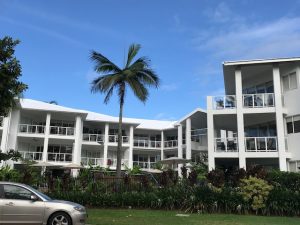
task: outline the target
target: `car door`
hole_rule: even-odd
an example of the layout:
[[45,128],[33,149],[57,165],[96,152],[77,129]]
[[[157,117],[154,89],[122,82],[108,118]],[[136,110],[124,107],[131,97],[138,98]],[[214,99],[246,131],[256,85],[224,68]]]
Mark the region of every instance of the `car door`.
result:
[[1,184],[0,185],[0,223],[1,225],[2,217],[2,212],[3,198],[3,188]]
[[3,194],[2,203],[2,217],[1,221],[5,224],[7,223],[18,224],[42,224],[45,209],[45,205],[43,201],[39,199],[37,200],[31,200],[31,196],[35,196],[35,194],[27,189],[23,187],[17,185],[11,184],[3,184],[2,187]]

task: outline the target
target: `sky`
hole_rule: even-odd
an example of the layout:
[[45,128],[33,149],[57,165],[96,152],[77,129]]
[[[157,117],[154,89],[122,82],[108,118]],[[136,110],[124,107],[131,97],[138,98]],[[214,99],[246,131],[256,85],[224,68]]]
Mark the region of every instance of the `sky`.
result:
[[130,44],[138,43],[143,46],[138,56],[148,56],[151,60],[151,65],[162,80],[159,89],[151,89],[148,101],[144,104],[138,101],[130,91],[126,96],[124,113],[126,117],[166,120],[177,120],[197,108],[206,108],[206,95],[224,95],[222,68],[222,62],[234,60],[300,56],[300,0],[293,0],[233,0],[221,1],[213,0],[105,0],[0,0],[0,38],[10,36],[21,41],[15,53],[22,66],[22,81],[29,85],[23,97],[48,102],[54,100],[60,105],[117,116],[119,108],[117,98],[113,97],[108,105],[103,104],[104,95],[90,93],[91,81],[99,75],[93,71],[93,64],[89,57],[92,50],[98,51],[119,65],[123,66],[124,56]]

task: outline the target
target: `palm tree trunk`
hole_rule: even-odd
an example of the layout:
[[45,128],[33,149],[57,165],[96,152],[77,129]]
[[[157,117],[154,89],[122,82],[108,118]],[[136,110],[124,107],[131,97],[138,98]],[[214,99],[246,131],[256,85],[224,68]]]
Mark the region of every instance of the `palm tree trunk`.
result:
[[124,90],[121,90],[122,93],[120,97],[120,107],[119,116],[118,133],[118,140],[117,157],[117,161],[116,174],[117,178],[121,178],[121,168],[122,150],[122,120],[123,114],[124,96],[125,91],[124,88],[126,87],[122,87],[120,88]]

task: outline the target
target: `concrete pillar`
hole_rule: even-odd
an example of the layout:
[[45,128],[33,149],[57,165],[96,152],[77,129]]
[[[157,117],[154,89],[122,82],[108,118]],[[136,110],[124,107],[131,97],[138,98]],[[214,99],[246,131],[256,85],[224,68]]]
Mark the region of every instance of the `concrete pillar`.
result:
[[80,164],[81,162],[81,154],[82,142],[83,124],[81,116],[76,116],[75,133],[75,138],[73,152],[73,163]]
[[133,167],[133,152],[134,136],[134,127],[132,126],[130,126],[130,130],[129,145],[129,151],[128,166],[131,170]]
[[47,157],[49,141],[50,130],[51,114],[49,113],[47,113],[46,118],[45,134],[44,141],[43,150],[42,161],[45,162],[47,161]]
[[283,112],[282,101],[281,80],[280,76],[280,72],[278,64],[274,64],[273,67],[273,79],[274,91],[275,99],[276,119],[277,135],[278,149],[279,163],[279,167],[281,171],[287,171],[287,166],[285,152],[286,148],[285,144],[284,127]]
[[8,115],[8,117],[4,117],[3,119],[2,128],[2,134],[0,150],[3,152],[7,152],[8,148],[7,150],[8,135],[9,136],[10,123],[11,111]]
[[215,144],[214,137],[214,123],[213,114],[212,109],[213,111],[213,105],[212,98],[213,97],[209,96],[207,98],[207,132],[208,150],[208,170],[210,171],[214,169],[215,169],[215,151],[214,142]]
[[105,167],[107,167],[107,163],[108,151],[109,133],[109,125],[107,122],[105,125],[104,143],[104,147],[103,162],[104,160],[103,165]]
[[164,158],[164,131],[161,131],[161,160],[165,159]]
[[186,159],[189,159],[190,161],[191,157],[191,120],[192,119],[188,118],[186,120]]
[[[178,158],[183,158],[183,154],[182,141],[183,139],[182,137],[183,135],[182,136],[183,132],[182,134],[183,131],[181,123],[177,128],[178,132]],[[178,173],[179,177],[182,177],[181,171],[182,165],[183,164],[178,164]]]
[[246,169],[246,165],[245,148],[245,144],[244,125],[243,104],[242,82],[242,79],[241,68],[237,67],[235,71],[235,78],[236,98],[237,118],[237,127],[238,141],[239,161],[239,167],[242,168]]

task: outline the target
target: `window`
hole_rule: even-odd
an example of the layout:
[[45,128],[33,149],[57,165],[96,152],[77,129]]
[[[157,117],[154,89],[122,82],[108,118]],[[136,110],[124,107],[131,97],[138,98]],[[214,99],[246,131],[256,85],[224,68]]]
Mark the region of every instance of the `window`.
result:
[[300,115],[295,115],[297,116],[294,116],[286,118],[287,128],[287,132],[288,134],[293,133],[299,133],[300,131]]
[[27,200],[31,200],[31,195],[34,195],[31,192],[24,188],[13,185],[3,185],[4,189],[4,197],[7,199]]
[[298,88],[297,87],[297,76],[296,72],[293,72],[286,75],[282,78],[283,84],[283,90],[286,91],[294,89]]

